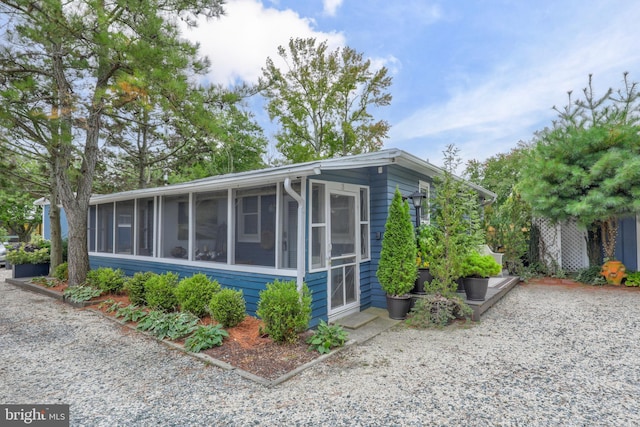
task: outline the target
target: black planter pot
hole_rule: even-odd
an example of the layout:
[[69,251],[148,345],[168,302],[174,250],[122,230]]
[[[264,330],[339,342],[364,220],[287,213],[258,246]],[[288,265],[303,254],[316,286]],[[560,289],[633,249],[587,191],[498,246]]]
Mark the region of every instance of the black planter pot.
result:
[[412,299],[409,295],[397,296],[393,296],[387,295],[386,298],[387,304],[387,308],[389,315],[390,319],[400,320],[404,320],[406,317],[411,305]]
[[413,294],[425,294],[425,282],[429,283],[433,280],[433,276],[431,274],[429,269],[422,268],[418,270],[418,277],[415,282],[414,287],[411,292]]
[[464,288],[467,300],[474,301],[484,301],[485,299],[488,288],[489,278],[483,278],[465,277],[464,280]]
[[50,268],[50,263],[43,263],[41,264],[20,264],[12,266],[12,277],[14,278],[33,277],[48,276]]
[[459,278],[454,281],[458,284],[457,285],[456,293],[465,293],[464,280],[464,278]]

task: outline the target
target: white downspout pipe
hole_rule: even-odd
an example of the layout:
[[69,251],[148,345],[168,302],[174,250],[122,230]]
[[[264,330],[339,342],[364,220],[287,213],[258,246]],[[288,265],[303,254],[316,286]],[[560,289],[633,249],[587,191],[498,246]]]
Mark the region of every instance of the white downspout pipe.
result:
[[[305,233],[305,217],[306,207],[304,199],[301,195],[295,192],[291,186],[291,180],[288,176],[284,181],[284,190],[298,203],[297,242],[297,280],[296,280],[298,292],[301,293],[303,287],[305,272],[305,246],[304,241]],[[304,186],[304,177],[302,183]]]

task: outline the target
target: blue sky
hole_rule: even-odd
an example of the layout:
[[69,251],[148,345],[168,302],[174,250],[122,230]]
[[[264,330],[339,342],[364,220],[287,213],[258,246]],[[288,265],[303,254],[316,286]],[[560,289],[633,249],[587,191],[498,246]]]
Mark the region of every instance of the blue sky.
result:
[[[291,37],[315,37],[336,47],[346,45],[360,52],[378,66],[387,66],[393,78],[391,106],[371,111],[375,117],[388,120],[392,126],[385,148],[397,147],[440,165],[443,149],[449,142],[457,145],[464,160],[473,159],[483,160],[495,154],[507,152],[521,140],[530,140],[534,132],[549,125],[555,116],[552,106],[565,106],[569,89],[578,94],[586,86],[589,74],[593,74],[596,91],[602,93],[610,87],[622,88],[623,72],[628,71],[633,81],[640,81],[640,4],[633,0],[590,1],[556,0],[464,0],[450,1],[406,0],[391,2],[387,0],[227,0],[225,17],[201,23],[197,29],[184,31],[187,37],[201,44],[201,52],[213,61],[209,80],[228,86],[241,81],[256,82],[267,57],[277,58],[276,50],[279,45],[286,45]],[[257,107],[254,113],[273,141],[273,128],[264,112]]]

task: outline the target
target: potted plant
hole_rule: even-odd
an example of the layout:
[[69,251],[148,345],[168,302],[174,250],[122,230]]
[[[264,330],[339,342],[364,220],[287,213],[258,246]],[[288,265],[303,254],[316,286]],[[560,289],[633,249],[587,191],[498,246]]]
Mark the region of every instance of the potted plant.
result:
[[410,308],[411,298],[408,292],[413,288],[417,273],[416,257],[417,253],[414,230],[410,214],[408,202],[402,200],[402,195],[396,186],[385,226],[385,230],[381,245],[380,259],[376,275],[382,289],[387,294],[387,308],[392,319],[404,319]]
[[418,268],[418,277],[411,292],[413,294],[425,294],[425,285],[431,282],[433,278],[429,268],[436,241],[436,231],[434,226],[429,224],[422,224],[417,230],[417,249],[416,264]]
[[29,243],[20,243],[7,251],[7,259],[12,265],[12,278],[48,276],[50,267],[50,246],[49,242],[41,238],[37,238]]
[[473,301],[482,301],[485,299],[488,287],[489,277],[499,274],[502,268],[491,255],[482,255],[476,251],[472,251],[464,260],[462,264],[462,272],[464,279],[464,289],[468,300]]

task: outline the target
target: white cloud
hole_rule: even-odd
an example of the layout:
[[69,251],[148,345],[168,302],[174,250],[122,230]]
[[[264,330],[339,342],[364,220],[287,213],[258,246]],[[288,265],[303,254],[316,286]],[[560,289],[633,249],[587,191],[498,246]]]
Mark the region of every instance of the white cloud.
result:
[[329,16],[335,16],[337,10],[342,4],[343,0],[323,0],[323,13]]
[[225,15],[218,19],[200,22],[197,28],[184,30],[185,37],[201,45],[200,53],[207,56],[211,61],[211,69],[209,77],[213,83],[230,85],[238,81],[253,83],[257,82],[268,56],[276,60],[278,46],[288,44],[290,38],[305,37],[314,37],[319,41],[327,40],[330,47],[345,45],[344,35],[336,32],[323,32],[315,30],[315,22],[311,19],[300,16],[292,10],[279,10],[264,6],[262,2],[255,0],[231,0],[225,6]]
[[[626,16],[597,32],[567,35],[565,44],[557,42],[551,50],[548,44],[524,48],[517,58],[512,58],[499,65],[488,75],[467,75],[463,86],[451,90],[449,98],[444,103],[427,105],[392,126],[389,145],[402,147],[419,155],[439,153],[448,141],[462,147],[463,157],[482,159],[514,147],[519,139],[529,140],[533,135],[533,131],[548,126],[556,115],[551,106],[563,107],[567,101],[566,91],[573,90],[575,98],[582,95],[581,89],[586,86],[590,72],[594,75],[594,85],[601,94],[610,87],[621,88],[622,72],[632,69],[639,69],[640,55],[635,42],[640,35],[637,30],[631,31]],[[632,75],[634,81],[640,80],[640,75]],[[435,152],[434,145],[441,149]]]

